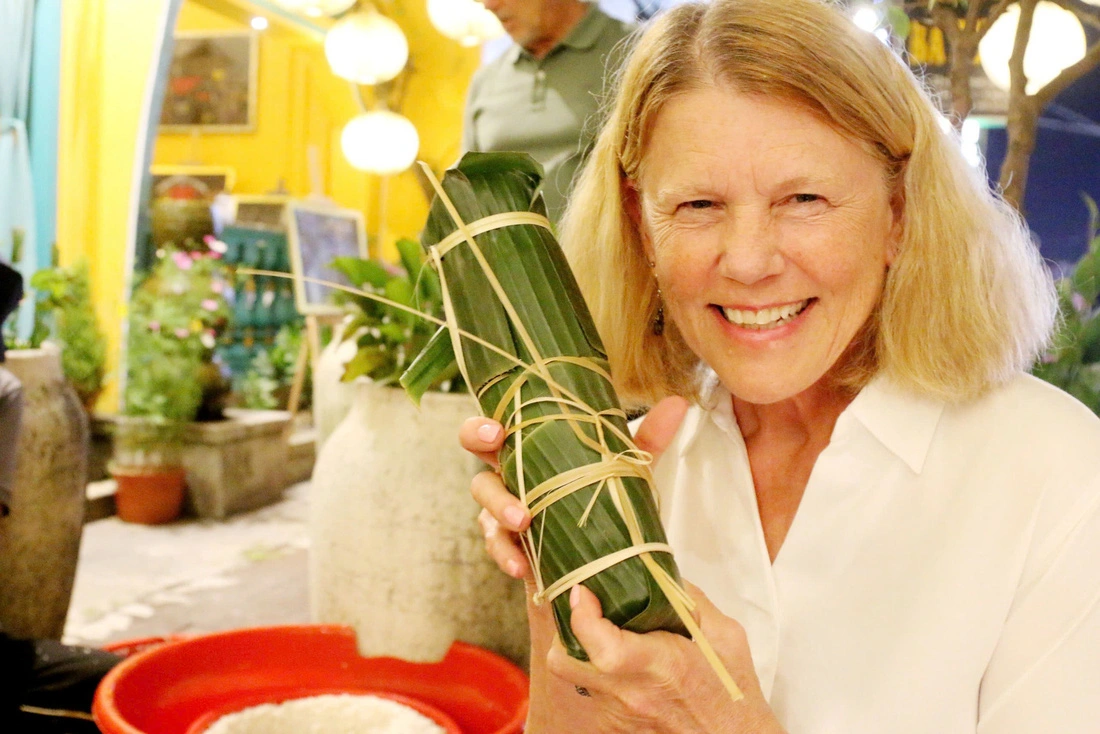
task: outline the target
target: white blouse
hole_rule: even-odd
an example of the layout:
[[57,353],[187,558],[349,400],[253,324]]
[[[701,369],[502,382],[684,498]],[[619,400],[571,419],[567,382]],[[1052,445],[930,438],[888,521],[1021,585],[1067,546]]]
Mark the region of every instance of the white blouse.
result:
[[1031,376],[1021,376],[981,400],[957,408],[903,394],[881,377],[865,388],[839,417],[830,441],[817,460],[790,530],[773,565],[766,550],[747,454],[726,391],[715,387],[704,404],[691,410],[672,445],[655,467],[664,522],[682,574],[746,629],[762,690],[791,734],[1095,734],[1100,731],[1100,421],[1079,402]]

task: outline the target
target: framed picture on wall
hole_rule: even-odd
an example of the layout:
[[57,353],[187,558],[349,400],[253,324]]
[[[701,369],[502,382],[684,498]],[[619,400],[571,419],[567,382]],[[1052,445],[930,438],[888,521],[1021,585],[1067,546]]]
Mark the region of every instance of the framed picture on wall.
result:
[[258,67],[258,34],[253,31],[205,31],[201,32],[176,32],[160,120],[160,131],[169,133],[178,132],[241,133],[254,131],[256,122]]
[[361,211],[340,208],[330,204],[296,200],[289,203],[287,210],[291,270],[294,276],[296,307],[300,313],[308,315],[328,315],[341,313],[341,309],[332,302],[333,289],[318,283],[302,281],[302,276],[351,285],[343,275],[329,266],[339,256],[367,258],[367,248],[364,217]]
[[151,200],[171,195],[173,187],[181,187],[193,190],[189,192],[176,192],[187,198],[194,198],[196,193],[202,198],[212,198],[218,194],[231,192],[235,183],[236,172],[232,167],[223,166],[154,165],[150,168],[151,182]]
[[238,195],[234,197],[235,203],[235,217],[234,222],[237,226],[285,232],[288,224],[287,209],[291,198],[286,195]]

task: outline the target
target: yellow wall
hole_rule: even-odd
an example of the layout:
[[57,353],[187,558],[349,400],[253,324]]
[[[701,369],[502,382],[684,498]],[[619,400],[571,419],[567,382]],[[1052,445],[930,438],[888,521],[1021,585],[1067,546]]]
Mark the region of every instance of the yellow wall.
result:
[[109,380],[99,406],[112,411],[117,404],[118,355],[125,304],[125,257],[130,218],[131,185],[143,102],[165,4],[164,0],[85,0],[63,4],[62,56],[58,180],[58,249],[63,265],[84,257],[88,258],[97,313],[109,339]]
[[[365,212],[368,232],[384,236],[383,255],[394,257],[392,242],[399,236],[416,236],[425,219],[428,203],[412,170],[389,179],[383,187],[377,178],[351,168],[341,153],[339,139],[343,126],[360,111],[349,83],[331,75],[319,42],[272,25],[260,38],[258,113],[256,131],[248,134],[161,134],[157,140],[154,161],[157,165],[192,164],[230,166],[236,170],[235,193],[262,194],[274,189],[281,179],[292,195],[303,196],[310,193],[308,146],[317,146],[324,193],[340,204]],[[402,112],[412,120],[421,137],[420,157],[439,171],[454,161],[459,151],[462,105],[469,78],[477,64],[478,54],[443,38],[431,26],[422,3],[407,0],[393,16],[409,37],[413,70],[408,78]],[[182,31],[246,28],[244,21],[215,12],[196,0],[187,0],[182,8],[177,28]],[[383,198],[386,210],[384,223],[379,221]]]
[[[125,306],[127,236],[131,225],[131,184],[143,102],[166,0],[84,0],[64,4],[58,207],[58,247],[63,264],[84,256],[89,260],[98,314],[110,341],[110,380],[99,407],[110,412],[117,408],[118,360]],[[253,134],[204,135],[196,142],[188,135],[162,135],[157,141],[154,163],[177,164],[197,158],[207,165],[230,165],[237,170],[237,193],[264,193],[283,178],[292,194],[305,195],[310,189],[306,145],[318,145],[325,193],[343,205],[365,211],[368,231],[385,235],[384,255],[393,257],[392,241],[401,236],[415,236],[424,222],[428,203],[412,171],[388,179],[384,188],[378,178],[352,169],[340,153],[339,138],[343,125],[359,111],[348,84],[330,75],[319,43],[273,26],[261,38],[258,128]],[[397,0],[393,16],[409,36],[411,69],[402,110],[418,129],[421,140],[420,157],[440,172],[458,158],[462,105],[469,79],[479,60],[476,50],[464,49],[437,33],[429,23],[423,1]],[[241,23],[212,11],[196,0],[186,0],[181,12],[179,29],[241,27]],[[384,199],[386,211],[384,223],[378,215]]]

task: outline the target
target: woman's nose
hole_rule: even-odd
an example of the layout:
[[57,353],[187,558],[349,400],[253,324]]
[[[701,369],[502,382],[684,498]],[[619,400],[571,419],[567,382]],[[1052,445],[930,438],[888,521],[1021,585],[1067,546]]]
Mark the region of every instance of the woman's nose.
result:
[[766,217],[746,211],[731,212],[730,219],[723,228],[719,261],[719,271],[721,275],[746,285],[750,285],[782,272],[785,262],[776,233]]

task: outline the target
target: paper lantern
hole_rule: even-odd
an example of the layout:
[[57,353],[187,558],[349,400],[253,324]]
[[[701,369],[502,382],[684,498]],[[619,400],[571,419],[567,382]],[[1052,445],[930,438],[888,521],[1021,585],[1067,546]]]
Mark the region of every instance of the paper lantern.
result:
[[357,0],[275,0],[275,4],[286,10],[312,17],[331,16],[338,15],[346,11],[354,5]]
[[479,45],[487,40],[498,37],[505,32],[495,15],[476,0],[428,0],[427,9],[430,20],[435,28],[446,37],[456,40],[462,45],[469,47]]
[[376,110],[357,116],[347,123],[341,134],[341,147],[350,164],[357,169],[380,175],[393,175],[408,169],[416,159],[419,147],[419,137],[415,127],[406,117],[387,110]]
[[[1086,50],[1086,37],[1081,24],[1075,14],[1051,2],[1043,0],[1036,6],[1033,23],[1024,59],[1024,71],[1027,78],[1026,94],[1033,94],[1054,79],[1062,70],[1083,58]],[[995,85],[1005,90],[1010,89],[1010,76],[1008,64],[1012,51],[1020,13],[1019,6],[1013,4],[994,23],[979,44],[979,53],[983,70]]]
[[396,23],[372,9],[361,12],[357,12],[344,17],[327,32],[324,43],[325,55],[334,74],[359,84],[372,85],[391,80],[401,72],[408,60],[408,44],[405,35]]

